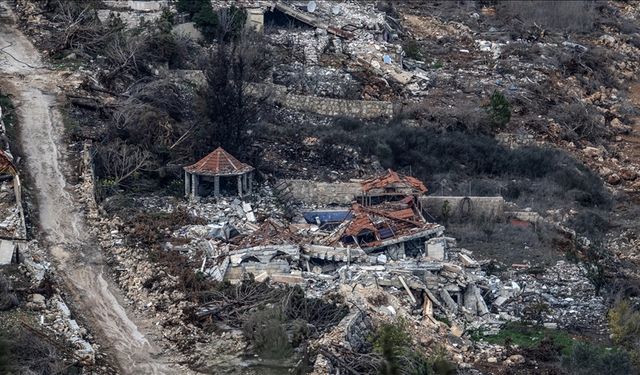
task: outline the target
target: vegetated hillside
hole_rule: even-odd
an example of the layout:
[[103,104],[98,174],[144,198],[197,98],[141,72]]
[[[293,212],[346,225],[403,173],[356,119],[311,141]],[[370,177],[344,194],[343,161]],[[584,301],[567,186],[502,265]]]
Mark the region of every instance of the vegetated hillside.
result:
[[[234,6],[217,13],[208,2],[177,2],[177,6],[192,17],[207,40],[198,43],[172,32],[173,14],[166,10],[159,18],[131,27],[115,16],[101,22],[98,17],[99,2],[49,1],[19,1],[27,31],[62,69],[81,67],[83,84],[69,88],[67,107],[68,137],[73,142],[92,138],[96,145],[96,165],[100,197],[162,193],[182,195],[181,168],[220,145],[258,168],[264,181],[285,177],[336,180],[370,176],[388,167],[420,177],[433,193],[456,195],[502,195],[517,208],[540,212],[547,224],[523,229],[497,219],[446,222],[450,232],[466,247],[506,265],[523,261],[547,265],[565,257],[584,260],[589,278],[610,300],[637,296],[638,197],[640,161],[637,149],[639,86],[635,85],[640,55],[639,5],[616,1],[378,1],[376,12],[397,22],[391,42],[404,51],[404,68],[416,76],[406,85],[361,62],[358,55],[328,43],[312,65],[301,43],[319,36],[297,24],[268,25],[263,35],[243,28],[245,14]],[[269,81],[286,85],[291,92],[335,98],[393,101],[398,109],[393,119],[362,120],[305,113],[248,94],[247,84]],[[623,304],[615,318],[617,345],[633,353],[639,349],[629,325],[638,319]],[[578,347],[566,357],[569,362],[590,356],[595,349]],[[203,71],[199,84],[176,73],[183,68]],[[599,371],[612,357],[591,356],[590,370]],[[371,3],[352,1],[353,9],[370,8]],[[533,351],[547,349],[557,358],[557,347],[534,347]],[[274,312],[273,316],[255,317],[275,322],[283,319]],[[177,259],[162,259],[168,264],[177,265]],[[401,331],[399,347],[407,346]]]
[[[608,228],[635,230],[625,210],[610,214],[612,208],[630,207],[627,195],[635,196],[637,171],[631,136],[638,112],[628,87],[637,70],[638,38],[635,6],[613,1],[544,2],[496,1],[376,3],[377,11],[399,22],[397,44],[403,46],[407,70],[423,78],[406,86],[388,78],[386,86],[378,83],[375,70],[357,64],[357,53],[349,56],[337,49],[326,48],[313,66],[292,41],[282,43],[279,35],[305,33],[295,25],[267,27],[263,36],[241,28],[242,10],[231,6],[222,17],[202,2],[183,9],[198,16],[196,24],[214,44],[196,42],[172,32],[173,13],[166,11],[155,19],[132,27],[113,15],[101,23],[96,12],[100,3],[43,2],[44,16],[38,14],[40,27],[29,31],[54,60],[64,65],[91,63],[91,76],[68,102],[69,138],[97,140],[97,170],[103,196],[121,192],[180,191],[180,166],[197,159],[219,144],[239,155],[270,177],[341,179],[370,176],[385,167],[420,176],[432,191],[446,194],[501,195],[523,208],[529,207],[575,229],[601,248]],[[323,74],[335,86],[349,88],[320,94],[336,97],[392,100],[400,105],[396,118],[389,120],[336,119],[294,111],[248,95],[243,82],[261,82],[268,78],[308,93],[323,80],[310,82],[306,70]],[[503,225],[496,228],[457,227],[450,222],[453,232],[486,250],[492,242],[510,244],[511,231]],[[205,85],[200,87],[171,73],[183,69],[203,69]],[[517,245],[552,250],[554,238],[537,233],[538,241]],[[350,79],[333,81],[334,71],[341,72]],[[25,3],[24,21],[29,22],[29,4]],[[504,233],[498,239],[485,233]]]

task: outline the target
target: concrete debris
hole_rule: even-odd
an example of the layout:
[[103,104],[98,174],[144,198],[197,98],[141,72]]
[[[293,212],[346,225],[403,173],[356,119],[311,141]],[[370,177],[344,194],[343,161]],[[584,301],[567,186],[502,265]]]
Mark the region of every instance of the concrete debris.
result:
[[[444,329],[438,319],[451,321],[451,336],[467,342],[468,351],[459,353],[461,362],[472,362],[481,356],[518,364],[520,359],[507,357],[500,347],[468,342],[467,332],[474,329],[494,333],[506,322],[531,319],[526,315],[527,307],[543,302],[550,307],[543,323],[560,328],[580,326],[606,330],[604,300],[596,296],[584,270],[578,265],[561,262],[539,274],[515,267],[501,278],[486,273],[482,267],[485,263],[473,259],[472,252],[458,246],[455,239],[443,236],[444,227],[427,222],[415,202],[421,193],[421,187],[416,192],[388,196],[383,200],[370,195],[366,200],[367,206],[356,204],[344,210],[316,210],[292,223],[280,216],[269,194],[253,196],[253,201],[204,200],[200,202],[182,202],[156,198],[144,198],[139,201],[145,209],[169,212],[184,204],[192,214],[205,218],[211,224],[184,227],[171,233],[185,245],[170,245],[200,265],[196,271],[216,281],[228,280],[235,283],[253,275],[255,281],[304,286],[308,296],[322,298],[330,292],[339,292],[362,306],[368,306],[367,314],[386,319],[399,315],[407,316],[429,332]],[[188,305],[198,311],[199,307],[184,299],[184,294],[172,289],[176,279],[148,261],[140,251],[123,246],[118,224],[105,222],[109,230],[103,230],[103,243],[112,249],[117,265],[138,271],[118,279],[129,297],[141,310],[169,309],[159,318],[171,328],[166,335],[176,338],[199,335],[196,327],[177,328]],[[363,301],[363,294],[373,290],[394,302],[380,308]],[[350,328],[336,327],[336,337],[366,337],[365,333],[354,333]],[[257,226],[247,216],[255,212]],[[145,283],[156,285],[152,289],[142,288]],[[230,236],[231,228],[237,228],[237,234]],[[429,235],[424,235],[424,228],[429,228]],[[331,336],[327,333],[319,342]],[[356,338],[351,345],[358,346]]]

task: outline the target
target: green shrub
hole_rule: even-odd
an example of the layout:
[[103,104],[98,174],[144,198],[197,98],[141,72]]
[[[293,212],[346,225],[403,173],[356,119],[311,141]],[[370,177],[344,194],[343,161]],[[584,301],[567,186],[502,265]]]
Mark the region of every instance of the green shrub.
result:
[[411,40],[406,41],[403,45],[403,49],[406,57],[417,60],[422,60],[423,56],[422,50],[419,44],[416,40],[411,39]]
[[210,4],[206,4],[208,5],[203,6],[200,10],[193,15],[193,21],[195,25],[202,33],[204,37],[208,40],[212,40],[215,38],[216,34],[219,24],[219,20],[217,15],[214,11]]
[[496,90],[491,96],[487,111],[494,126],[499,129],[503,127],[510,121],[511,117],[511,106],[505,96],[500,92]]
[[256,351],[262,356],[266,358],[277,359],[289,358],[293,352],[292,346],[288,338],[284,325],[285,318],[280,310],[276,308],[266,308],[268,309],[259,310],[250,315],[246,320],[243,326],[243,332],[245,336],[253,345]]
[[414,348],[410,338],[406,331],[406,322],[401,319],[394,323],[385,323],[379,326],[372,339],[374,351],[383,356],[383,363],[379,373],[382,375],[429,375],[433,374],[444,375],[451,375],[456,373],[456,366],[447,359],[447,353],[444,348],[438,347],[430,357],[426,357]]
[[628,300],[621,300],[609,311],[608,315],[609,325],[614,343],[630,350],[640,350],[640,311],[633,308]]
[[529,326],[525,324],[517,322],[511,322],[502,326],[498,334],[490,336],[483,336],[481,332],[471,337],[475,341],[481,340],[492,344],[505,345],[516,345],[525,349],[537,347],[545,338],[551,339],[553,343],[558,346],[558,349],[566,352],[572,347],[574,342],[572,338],[564,331],[548,329],[540,326]]
[[229,41],[238,39],[245,25],[247,17],[246,12],[242,9],[232,6],[217,13],[213,9],[210,2],[206,2],[200,7],[198,11],[193,14],[193,20],[196,26],[202,33],[205,38],[210,41],[216,38],[223,41]]
[[373,342],[374,351],[375,351],[382,355],[389,364],[389,368],[395,368],[397,358],[403,354],[407,347],[411,346],[411,341],[405,330],[405,323],[402,319],[395,323],[388,323],[382,324],[377,330]]

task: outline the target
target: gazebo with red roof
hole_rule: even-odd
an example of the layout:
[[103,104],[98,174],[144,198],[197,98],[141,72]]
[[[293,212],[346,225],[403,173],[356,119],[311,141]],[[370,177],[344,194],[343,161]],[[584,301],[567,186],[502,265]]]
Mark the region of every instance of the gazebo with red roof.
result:
[[208,182],[213,182],[213,193],[215,197],[220,196],[221,188],[221,184],[229,186],[230,179],[237,179],[237,192],[240,197],[251,192],[253,185],[253,174],[254,168],[247,164],[241,162],[223,149],[219,147],[194,164],[189,166],[184,167],[185,173],[185,196],[199,197],[203,191],[203,186]]

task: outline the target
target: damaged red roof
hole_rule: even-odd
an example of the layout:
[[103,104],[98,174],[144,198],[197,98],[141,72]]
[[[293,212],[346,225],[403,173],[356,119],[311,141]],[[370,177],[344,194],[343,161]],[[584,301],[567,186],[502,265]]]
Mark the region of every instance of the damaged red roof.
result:
[[223,149],[224,148],[219,147],[194,164],[183,168],[188,172],[201,175],[209,175],[213,176],[218,175],[233,175],[244,174],[255,169],[251,166],[241,162]]
[[398,228],[403,227],[420,227],[426,223],[416,214],[412,208],[408,208],[397,210],[379,210],[368,207],[364,207],[358,204],[353,204],[352,211],[354,217],[345,230],[344,235],[354,236],[366,229],[375,232],[379,230],[375,222],[381,219],[386,221],[385,226],[389,226]]
[[14,177],[17,173],[17,170],[14,165],[12,161],[12,158],[4,152],[5,151],[0,150],[0,174],[7,174],[14,175]]
[[422,193],[426,193],[428,191],[423,182],[413,177],[400,174],[390,169],[389,169],[385,175],[364,181],[362,184],[362,188],[365,193],[374,189],[383,189],[393,187],[403,187],[397,185],[403,185],[414,189]]

